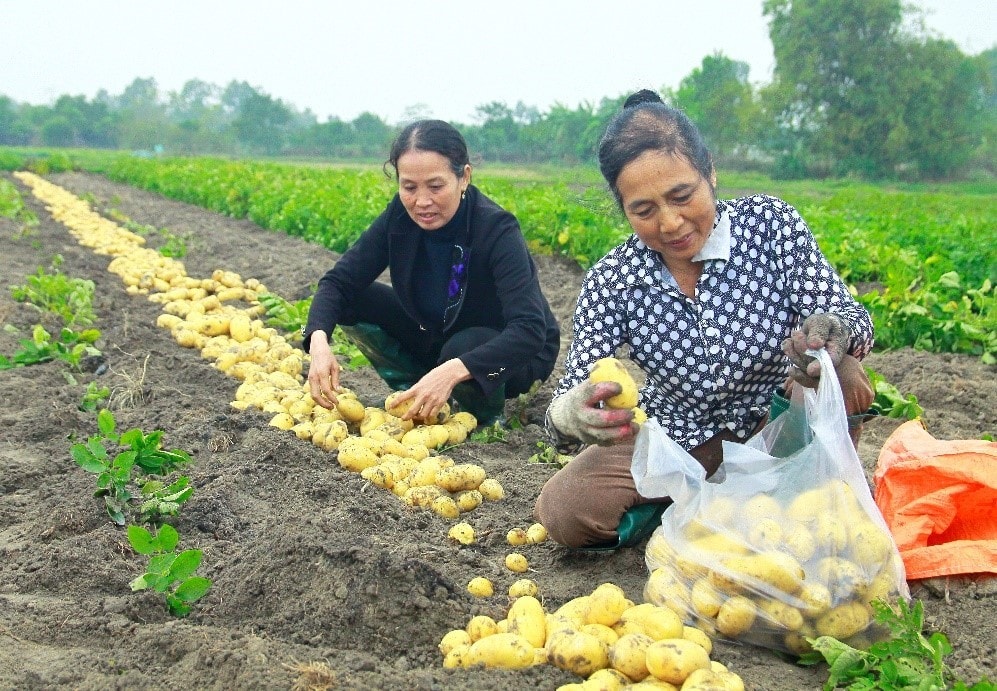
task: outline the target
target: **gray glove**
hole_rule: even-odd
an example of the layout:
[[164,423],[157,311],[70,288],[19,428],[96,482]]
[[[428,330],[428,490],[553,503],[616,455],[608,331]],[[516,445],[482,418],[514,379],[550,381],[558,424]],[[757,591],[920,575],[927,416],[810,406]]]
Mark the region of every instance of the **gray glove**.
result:
[[637,424],[633,422],[633,411],[627,409],[599,408],[599,403],[620,393],[622,388],[616,382],[605,382],[593,383],[587,380],[575,386],[565,393],[553,400],[548,410],[548,419],[558,433],[578,440],[587,444],[594,444],[606,446],[625,441],[634,436],[639,429]]
[[817,313],[806,318],[799,329],[794,331],[782,342],[782,350],[792,363],[789,376],[800,384],[812,388],[816,387],[820,373],[820,363],[814,358],[806,354],[806,350],[817,350],[824,347],[836,368],[848,350],[851,338],[848,324],[838,315],[831,313]]

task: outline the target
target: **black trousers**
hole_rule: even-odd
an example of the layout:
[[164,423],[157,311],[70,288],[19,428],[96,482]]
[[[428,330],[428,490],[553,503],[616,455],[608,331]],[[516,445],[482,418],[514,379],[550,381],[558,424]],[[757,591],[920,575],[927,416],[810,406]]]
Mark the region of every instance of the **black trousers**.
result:
[[[393,288],[380,282],[376,282],[360,294],[349,315],[344,315],[343,325],[351,326],[362,322],[375,325],[397,342],[398,348],[418,365],[420,376],[446,361],[460,356],[495,338],[501,331],[485,326],[471,327],[439,337],[433,337],[405,312]],[[521,366],[506,382],[504,397],[511,398],[528,391],[536,380],[544,379],[542,362],[534,361]],[[466,383],[480,389],[479,385],[472,380]]]

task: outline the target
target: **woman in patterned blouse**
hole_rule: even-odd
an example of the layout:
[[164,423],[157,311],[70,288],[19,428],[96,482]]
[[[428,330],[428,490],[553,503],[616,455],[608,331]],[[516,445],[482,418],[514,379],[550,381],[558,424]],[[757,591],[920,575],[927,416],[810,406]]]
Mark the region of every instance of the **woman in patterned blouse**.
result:
[[[637,426],[631,411],[602,408],[599,403],[619,392],[618,383],[588,383],[588,372],[595,361],[625,349],[647,377],[640,391],[640,407],[712,474],[722,462],[722,440],[745,441],[768,421],[770,406],[794,385],[815,386],[821,371],[806,349],[825,347],[834,361],[856,442],[863,412],[872,404],[873,392],[860,361],[874,344],[871,319],[824,257],[807,225],[791,205],[763,194],[727,201],[715,199],[716,178],[711,157],[695,125],[681,112],[662,103],[657,94],[645,90],[630,97],[607,129],[599,148],[600,168],[634,233],[600,260],[586,275],[574,316],[573,335],[563,374],[548,410],[547,428],[556,441],[588,445],[546,483],[536,503],[535,515],[557,542],[574,547],[613,546],[632,543],[640,530],[624,536],[620,521],[634,506],[652,504],[637,492],[630,470]],[[668,498],[655,500],[645,515],[659,514]]]

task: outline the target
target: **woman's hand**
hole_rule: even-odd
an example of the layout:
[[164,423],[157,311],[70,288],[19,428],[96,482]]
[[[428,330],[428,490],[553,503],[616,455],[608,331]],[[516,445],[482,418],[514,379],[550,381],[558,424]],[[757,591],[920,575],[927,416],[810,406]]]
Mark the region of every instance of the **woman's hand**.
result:
[[600,408],[598,404],[622,392],[622,388],[619,383],[609,381],[596,383],[586,380],[555,399],[549,407],[549,419],[558,432],[587,444],[596,444],[606,446],[624,442],[635,436],[639,428],[633,420],[633,411],[626,409]]
[[824,347],[836,368],[847,352],[850,342],[850,332],[847,324],[843,319],[832,313],[820,313],[811,315],[804,320],[800,329],[794,330],[782,344],[782,350],[792,363],[789,376],[800,384],[814,389],[821,373],[819,361],[806,354],[806,350],[817,350]]
[[416,419],[433,420],[450,398],[454,387],[461,382],[471,379],[471,374],[459,358],[453,358],[431,370],[409,389],[400,393],[394,400],[396,404],[410,399],[414,401],[403,416],[403,420]]
[[309,347],[310,361],[308,376],[311,396],[317,405],[329,409],[334,408],[338,402],[336,393],[339,389],[339,382],[340,366],[329,345],[327,333],[321,331],[316,331],[311,334]]

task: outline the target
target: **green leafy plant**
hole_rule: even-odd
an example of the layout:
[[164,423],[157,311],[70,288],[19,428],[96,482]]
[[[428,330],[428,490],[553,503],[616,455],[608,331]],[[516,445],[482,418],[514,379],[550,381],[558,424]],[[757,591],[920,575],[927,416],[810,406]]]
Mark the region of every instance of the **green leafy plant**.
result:
[[202,562],[202,550],[190,549],[179,552],[175,551],[179,541],[179,534],[171,525],[163,524],[155,534],[139,525],[129,525],[127,531],[129,542],[136,553],[150,556],[145,573],[133,580],[130,585],[134,592],[150,588],[164,595],[169,612],[178,617],[185,617],[190,613],[192,605],[207,593],[212,583],[211,579],[193,575]]
[[95,411],[102,401],[107,400],[110,396],[110,388],[106,386],[100,386],[94,381],[89,382],[78,409],[87,412],[91,412]]
[[39,225],[38,217],[24,205],[22,197],[16,187],[5,179],[0,179],[0,217],[8,218],[20,224],[21,226],[20,236],[26,236]]
[[18,342],[22,348],[9,357],[0,355],[0,371],[16,367],[30,365],[57,359],[65,362],[78,371],[82,357],[100,355],[100,351],[92,345],[101,337],[98,329],[88,329],[78,332],[66,328],[62,328],[57,339],[53,340],[51,334],[39,324],[34,326],[31,339],[22,339]]
[[139,522],[153,524],[161,522],[165,517],[178,515],[182,504],[192,496],[194,488],[189,485],[189,478],[185,476],[179,476],[176,480],[168,485],[163,481],[155,479],[149,480],[142,484],[141,489],[142,504],[139,510]]
[[912,394],[905,396],[893,385],[887,381],[882,375],[867,367],[866,371],[869,376],[875,395],[871,408],[879,415],[892,418],[904,418],[910,420],[922,417],[924,413],[923,408],[919,405],[916,397]]
[[[264,320],[266,324],[290,336],[294,340],[300,340],[302,336],[302,329],[306,325],[311,301],[311,297],[293,302],[287,300],[276,294],[264,293],[257,298],[265,310]],[[333,332],[330,345],[333,353],[344,361],[347,369],[353,370],[370,364],[367,359],[337,325]]]
[[922,633],[924,625],[923,603],[919,600],[909,604],[902,599],[892,606],[882,601],[874,601],[872,605],[876,622],[887,629],[890,635],[887,639],[872,644],[868,650],[860,650],[827,635],[808,640],[815,651],[800,658],[801,664],[817,664],[825,661],[829,666],[829,677],[823,688],[827,691],[842,688],[852,691],[943,691],[950,688],[959,691],[983,691],[995,688],[985,679],[971,686],[962,681],[954,679],[943,658],[952,652],[952,646],[943,632],[934,632],[927,636]]
[[[131,500],[136,496],[131,486],[135,470],[148,475],[164,476],[191,462],[191,458],[187,452],[182,450],[169,451],[161,448],[162,430],[157,430],[147,434],[136,428],[130,429],[120,434],[116,434],[116,422],[112,413],[106,408],[100,411],[97,417],[99,433],[89,437],[85,443],[73,444],[70,449],[71,456],[83,469],[97,475],[95,497],[103,497],[109,517],[117,524],[124,525]],[[122,448],[112,458],[108,446]]]
[[541,440],[536,442],[536,446],[538,451],[529,457],[528,462],[533,463],[543,463],[554,464],[562,467],[572,460],[573,456],[559,453],[555,447]]
[[503,426],[501,421],[497,421],[490,426],[485,426],[470,435],[472,441],[483,443],[495,443],[499,442],[506,443],[507,430]]
[[67,327],[92,325],[96,319],[92,307],[95,285],[93,281],[69,277],[57,270],[64,260],[57,254],[52,261],[52,273],[46,272],[42,267],[38,268],[35,274],[28,276],[26,284],[10,286],[12,297],[16,300],[32,304],[42,310],[54,313],[59,316]]

